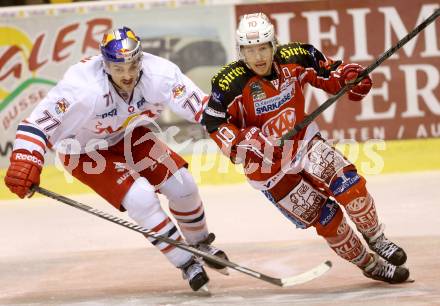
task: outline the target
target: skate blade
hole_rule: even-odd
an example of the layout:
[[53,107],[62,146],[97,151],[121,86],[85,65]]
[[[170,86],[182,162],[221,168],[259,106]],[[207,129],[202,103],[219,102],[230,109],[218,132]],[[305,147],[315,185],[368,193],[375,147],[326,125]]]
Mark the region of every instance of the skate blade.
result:
[[404,282],[409,283],[414,283],[415,281],[415,279],[411,278],[409,278]]
[[211,296],[211,292],[210,292],[208,287],[206,284],[204,285],[200,288],[199,289],[196,293],[201,296]]

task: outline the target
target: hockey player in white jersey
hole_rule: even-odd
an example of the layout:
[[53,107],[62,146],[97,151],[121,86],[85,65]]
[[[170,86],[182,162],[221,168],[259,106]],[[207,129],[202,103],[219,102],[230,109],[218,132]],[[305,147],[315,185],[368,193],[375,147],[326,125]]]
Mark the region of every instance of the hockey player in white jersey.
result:
[[[30,116],[19,124],[8,170],[5,179],[6,186],[21,198],[31,195],[31,186],[39,184],[46,150],[51,147],[58,151],[66,168],[73,176],[91,188],[120,211],[127,210],[129,216],[141,226],[178,241],[184,239],[190,244],[206,252],[227,258],[224,252],[211,245],[214,235],[208,232],[204,210],[196,184],[186,167],[186,162],[157,138],[144,124],[155,119],[166,105],[179,116],[193,122],[200,122],[204,102],[208,97],[172,63],[165,59],[143,52],[139,38],[128,27],[122,27],[105,34],[100,46],[101,54],[81,61],[68,69],[63,78],[34,109]],[[198,290],[210,281],[201,263],[191,253],[148,237],[152,244],[162,252],[172,264],[180,269],[194,291]],[[173,222],[161,208],[156,192],[160,192],[168,198],[170,210],[177,221],[180,231]]]

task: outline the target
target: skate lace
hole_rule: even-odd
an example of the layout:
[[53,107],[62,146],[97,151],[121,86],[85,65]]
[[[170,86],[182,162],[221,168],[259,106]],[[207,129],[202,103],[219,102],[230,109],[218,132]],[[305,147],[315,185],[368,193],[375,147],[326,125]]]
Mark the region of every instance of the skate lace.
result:
[[187,267],[186,269],[182,270],[184,279],[188,279],[190,280],[200,273],[202,273],[202,269],[200,264],[196,262]]
[[397,245],[390,241],[383,235],[381,235],[374,243],[374,247],[375,251],[380,253],[383,257],[390,258],[398,249]]
[[215,240],[215,235],[212,233],[210,233],[206,238],[204,241],[200,242],[196,245],[196,248],[211,255],[216,255],[224,252],[210,244]]
[[208,244],[206,244],[200,243],[197,248],[201,251],[205,252],[211,255],[215,255],[220,252],[220,250],[213,246]]
[[395,269],[396,271],[396,266],[389,264],[383,261],[380,261],[377,265],[377,267],[374,272],[375,275],[384,277],[390,279],[392,279],[394,275]]

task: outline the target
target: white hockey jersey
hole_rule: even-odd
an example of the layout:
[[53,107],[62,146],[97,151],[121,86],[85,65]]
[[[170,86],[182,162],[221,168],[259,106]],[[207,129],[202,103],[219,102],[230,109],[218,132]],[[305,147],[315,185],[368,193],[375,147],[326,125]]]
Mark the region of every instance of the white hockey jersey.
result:
[[105,140],[106,145],[110,146],[120,141],[124,136],[125,129],[133,119],[145,118],[156,119],[163,109],[167,106],[180,117],[192,122],[199,122],[201,118],[203,103],[207,101],[207,95],[203,92],[170,61],[144,52],[141,76],[135,87],[131,100],[127,102],[122,99],[110,81],[104,70],[104,64],[101,55],[92,57],[70,67],[65,74],[63,78],[34,109],[29,117],[18,125],[14,149],[25,149],[31,152],[35,150],[44,155],[47,147],[53,147],[57,150],[65,151],[63,144],[70,143],[69,153],[82,153],[92,150],[97,149],[95,144]]

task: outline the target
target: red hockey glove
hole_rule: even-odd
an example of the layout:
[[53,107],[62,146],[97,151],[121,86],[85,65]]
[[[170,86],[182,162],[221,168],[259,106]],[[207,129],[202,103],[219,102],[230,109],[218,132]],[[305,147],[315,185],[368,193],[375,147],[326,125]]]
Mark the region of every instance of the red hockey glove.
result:
[[[352,101],[359,101],[363,99],[367,95],[370,90],[372,86],[372,80],[368,74],[363,80],[356,85],[351,88],[348,94],[349,99]],[[351,81],[356,79],[358,76],[364,69],[361,65],[357,64],[348,64],[344,65],[340,71],[340,82],[341,86],[344,86]]]
[[16,194],[21,198],[23,198],[30,193],[30,187],[33,185],[39,185],[40,179],[40,174],[44,163],[44,159],[41,154],[35,151],[32,153],[26,150],[21,149],[19,150],[13,151],[10,160],[10,164],[5,177],[5,184],[10,190],[12,192]]
[[260,164],[264,163],[270,165],[274,164],[276,160],[281,159],[282,155],[282,148],[273,145],[267,137],[263,135],[260,129],[256,127],[249,127],[241,130],[237,138],[236,146],[237,153],[235,159],[235,163],[245,163],[246,166],[250,162],[252,162]]

